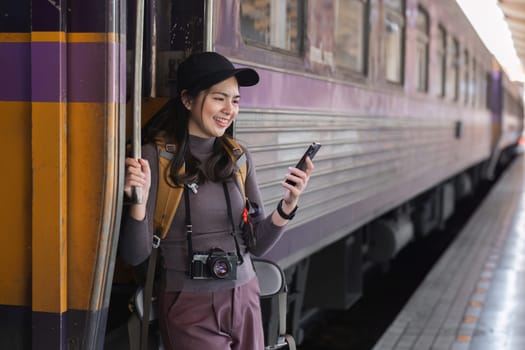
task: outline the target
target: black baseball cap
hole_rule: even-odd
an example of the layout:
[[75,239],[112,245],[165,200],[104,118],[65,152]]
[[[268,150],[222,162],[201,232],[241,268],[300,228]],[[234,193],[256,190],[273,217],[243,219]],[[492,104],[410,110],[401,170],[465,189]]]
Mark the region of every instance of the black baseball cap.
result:
[[196,53],[191,55],[179,64],[177,74],[177,91],[179,93],[186,89],[192,91],[204,90],[216,84],[233,76],[236,77],[239,86],[252,86],[258,83],[259,79],[258,73],[254,70],[250,68],[235,68],[233,64],[225,57],[215,52]]

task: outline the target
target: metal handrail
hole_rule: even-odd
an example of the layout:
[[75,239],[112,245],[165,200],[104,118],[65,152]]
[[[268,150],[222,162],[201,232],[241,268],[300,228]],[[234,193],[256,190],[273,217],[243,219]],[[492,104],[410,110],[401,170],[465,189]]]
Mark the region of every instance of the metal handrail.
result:
[[[144,30],[144,14],[145,0],[137,0],[136,7],[136,23],[134,55],[134,70],[133,89],[132,126],[132,157],[136,159],[141,158],[141,110],[142,88],[142,72],[143,52]],[[142,189],[138,187],[132,187],[132,198],[133,202],[138,204],[142,203]]]

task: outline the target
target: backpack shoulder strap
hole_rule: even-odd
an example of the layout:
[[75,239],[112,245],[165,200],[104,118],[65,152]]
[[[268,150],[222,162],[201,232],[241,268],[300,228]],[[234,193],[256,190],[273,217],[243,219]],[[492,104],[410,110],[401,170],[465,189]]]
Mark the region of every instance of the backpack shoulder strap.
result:
[[242,194],[246,200],[245,186],[247,173],[247,161],[246,156],[242,148],[238,142],[231,138],[229,140],[234,149],[226,148],[230,156],[236,163],[236,170],[235,177],[236,183]]
[[[160,239],[164,239],[166,235],[180,202],[183,192],[183,187],[169,184],[169,178],[168,174],[170,161],[174,156],[174,145],[158,141],[156,141],[158,156],[158,183],[157,196],[154,215],[154,232]],[[184,167],[179,171],[184,172]]]

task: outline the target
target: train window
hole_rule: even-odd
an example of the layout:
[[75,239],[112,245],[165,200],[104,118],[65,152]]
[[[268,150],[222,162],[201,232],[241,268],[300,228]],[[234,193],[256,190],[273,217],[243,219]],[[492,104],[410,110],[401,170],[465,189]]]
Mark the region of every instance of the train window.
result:
[[504,87],[503,92],[503,99],[502,108],[503,114],[508,114],[511,112],[512,108],[512,100],[508,91]]
[[465,50],[464,53],[463,67],[463,71],[464,75],[462,85],[462,92],[464,99],[464,104],[468,104],[469,100],[470,90],[470,75],[469,68],[470,70],[469,58],[469,54],[467,50]]
[[416,71],[416,84],[418,91],[426,92],[428,89],[428,68],[429,54],[428,56],[429,48],[429,19],[428,15],[424,9],[418,8],[416,20],[417,38],[416,60],[417,64]]
[[517,115],[517,105],[513,96],[508,89],[504,88],[503,99],[503,113],[506,115]]
[[[516,116],[520,115],[520,109],[518,100],[517,100],[509,90],[510,89],[504,89],[503,108],[503,113],[509,115]],[[509,126],[512,128],[512,125]]]
[[484,68],[480,65],[479,74],[478,72],[479,80],[479,95],[478,106],[482,108],[484,107],[488,109],[488,105],[486,104],[487,98],[488,87],[488,83],[490,76],[490,74],[486,72]]
[[447,52],[449,57],[447,71],[447,82],[446,95],[454,100],[458,100],[459,96],[459,60],[460,56],[459,49],[459,43],[457,39],[453,38],[453,39],[449,41],[448,46]]
[[439,25],[438,30],[437,56],[437,63],[438,61],[437,69],[437,73],[435,74],[435,78],[436,90],[439,96],[444,97],[446,92],[446,88],[447,54],[447,32],[443,26]]
[[350,69],[361,73],[365,71],[366,45],[365,37],[366,35],[365,29],[366,21],[366,0],[348,0],[346,1],[337,1],[334,8],[335,12],[335,62],[337,66]]
[[248,43],[276,48],[297,53],[302,50],[302,23],[303,19],[302,12],[303,1],[297,0],[241,0],[240,10],[241,30],[243,37]]
[[494,99],[498,96],[493,92],[496,91],[500,88],[498,88],[494,85],[499,78],[494,76],[498,72],[484,72],[485,77],[484,78],[485,83],[484,85],[485,91],[483,91],[483,95],[485,103],[485,107],[490,110],[493,106],[495,102]]
[[398,83],[403,83],[403,68],[404,36],[405,26],[404,5],[404,1],[400,0],[385,0],[385,21],[384,25],[385,37],[385,45],[386,79],[391,82]]
[[478,78],[478,68],[476,62],[476,61],[473,56],[472,61],[472,76],[471,83],[469,91],[470,91],[470,98],[471,96],[470,102],[472,106],[472,107],[476,107],[477,100],[478,96],[477,92],[478,86],[477,88],[478,82],[477,84]]

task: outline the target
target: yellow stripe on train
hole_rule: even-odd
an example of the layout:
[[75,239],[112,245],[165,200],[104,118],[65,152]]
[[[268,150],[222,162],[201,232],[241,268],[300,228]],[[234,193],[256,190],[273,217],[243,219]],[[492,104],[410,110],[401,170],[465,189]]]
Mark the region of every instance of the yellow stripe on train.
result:
[[20,33],[6,32],[0,33],[0,42],[14,42],[12,43],[21,42],[62,42],[85,43],[91,42],[95,43],[100,42],[118,42],[118,33],[84,33],[76,32],[72,33],[58,32],[44,32],[36,31],[34,32]]
[[0,162],[0,168],[7,185],[3,186],[0,213],[0,219],[6,229],[1,236],[0,270],[3,286],[0,290],[0,305],[29,306],[35,311],[58,313],[71,309],[96,311],[102,307],[101,301],[94,297],[93,289],[100,289],[96,269],[99,261],[104,252],[100,244],[108,238],[108,217],[114,216],[108,203],[107,191],[116,193],[116,189],[111,189],[116,170],[113,158],[108,161],[108,140],[116,137],[117,104],[90,103],[24,102],[0,102],[0,129],[8,131],[0,141],[0,147],[17,155],[8,157],[9,161]]

